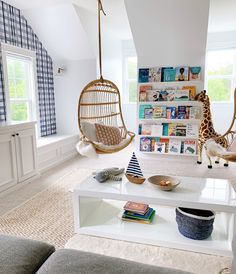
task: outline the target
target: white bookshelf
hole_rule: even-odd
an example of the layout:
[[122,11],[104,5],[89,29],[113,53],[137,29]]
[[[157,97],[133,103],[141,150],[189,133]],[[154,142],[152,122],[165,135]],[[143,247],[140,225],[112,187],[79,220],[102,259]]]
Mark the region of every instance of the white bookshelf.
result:
[[202,110],[202,103],[195,101],[186,100],[170,101],[145,101],[139,102],[139,96],[140,86],[151,85],[153,90],[163,89],[167,87],[176,87],[181,90],[183,86],[196,86],[197,93],[201,92],[203,85],[203,81],[197,81],[159,82],[138,83],[137,90],[138,94],[137,113],[137,122],[138,120],[137,127],[138,125],[137,134],[138,137],[136,143],[137,149],[140,153],[150,155],[168,156],[189,157],[193,157],[193,158],[197,157],[198,151],[194,154],[178,153],[169,153],[168,150],[164,153],[160,153],[155,151],[140,151],[140,142],[141,138],[156,138],[174,140],[181,140],[181,142],[188,140],[192,140],[196,141],[196,145],[197,147],[198,135],[189,137],[187,136],[167,136],[162,134],[158,135],[152,135],[154,134],[148,135],[140,134],[139,129],[139,124],[150,125],[155,125],[172,124],[197,125],[199,129],[201,122],[201,117],[198,119],[182,119],[174,118],[176,119],[158,118],[139,118],[139,112],[140,106],[145,105],[157,106],[164,107],[176,107],[178,110],[178,106],[187,106],[198,107]]

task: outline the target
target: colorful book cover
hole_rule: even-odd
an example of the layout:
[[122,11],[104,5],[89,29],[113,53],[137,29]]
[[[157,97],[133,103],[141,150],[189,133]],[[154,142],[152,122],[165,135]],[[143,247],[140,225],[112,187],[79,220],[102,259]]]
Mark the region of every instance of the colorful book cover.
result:
[[172,125],[170,122],[168,129],[168,136],[176,136],[176,124],[172,123]]
[[199,66],[197,67],[190,67],[190,81],[200,80],[201,67]]
[[161,77],[161,82],[165,82],[164,79],[164,71],[167,69],[173,69],[173,67],[163,67],[161,68],[162,72]]
[[148,210],[149,206],[148,204],[138,203],[130,201],[127,201],[123,208],[125,208],[123,209],[131,212],[135,212],[141,214],[145,214]]
[[154,151],[161,154],[165,153],[165,145],[167,145],[163,142],[155,142],[155,146]]
[[189,67],[185,66],[181,66],[183,67],[176,67],[175,70],[176,74],[175,75],[175,81],[188,81],[189,79]]
[[146,104],[142,105],[140,105],[139,108],[139,119],[144,119],[145,117],[145,109],[152,108],[152,105]]
[[152,88],[152,85],[141,85],[139,91],[139,100],[140,102],[144,102],[147,101],[146,95],[146,91],[149,90],[153,89]]
[[194,155],[196,154],[197,142],[196,140],[185,140],[184,143],[184,152],[182,153],[186,154],[190,154]]
[[148,208],[145,214],[141,214],[127,210],[125,210],[122,217],[127,217],[135,219],[145,220],[149,220],[152,214],[153,214],[153,210],[155,209],[149,207]]
[[158,101],[159,97],[159,90],[146,90],[146,95],[147,101],[152,102]]
[[166,107],[166,118],[169,119],[176,119],[176,107]]
[[178,101],[189,101],[189,90],[176,90],[175,95],[175,100]]
[[152,150],[151,141],[152,143],[152,138],[146,137],[144,137],[140,139],[140,151],[147,152],[151,152]]
[[164,74],[163,77],[163,82],[170,82],[175,81],[176,71],[176,69],[174,68],[164,68],[163,73]]
[[168,152],[171,154],[180,154],[181,152],[181,140],[175,139],[170,139],[169,143],[169,147]]
[[144,111],[144,118],[147,119],[152,119],[153,117],[153,108],[145,108]]
[[156,119],[162,118],[166,118],[166,107],[158,106],[154,106],[153,111],[153,118]]
[[186,136],[186,125],[181,124],[177,124],[176,127],[176,136]]
[[166,123],[161,124],[163,125],[163,134],[161,135],[165,136],[168,136],[169,129],[169,125],[170,124]]
[[196,86],[184,86],[183,85],[182,90],[188,90],[189,92],[189,99],[193,101],[194,99],[195,101],[196,91]]
[[149,219],[145,220],[140,219],[136,219],[128,217],[122,215],[122,220],[125,221],[140,223],[145,224],[150,224],[152,222],[155,215],[155,211],[154,209]]
[[149,68],[140,68],[139,71],[139,75],[138,79],[139,83],[148,83],[149,81]]
[[196,124],[187,124],[186,127],[186,136],[188,137],[197,138],[198,136],[199,130],[199,126]]
[[178,113],[177,118],[180,119],[185,119],[186,115],[186,106],[178,106]]
[[201,112],[201,108],[196,106],[192,106],[191,108],[190,106],[189,119],[201,119],[202,114]]
[[163,132],[163,125],[151,125],[151,135],[156,136],[161,136]]
[[141,133],[143,135],[151,135],[152,133],[152,125],[148,124],[142,124],[142,128]]
[[166,96],[167,101],[174,101],[175,100],[175,96],[176,90],[172,90],[168,89],[169,90],[166,90],[167,95]]
[[164,143],[165,143],[165,153],[169,152],[168,151],[169,145],[169,139],[167,138],[160,138],[159,142]]
[[151,67],[153,68],[149,68],[149,82],[161,82],[161,67]]

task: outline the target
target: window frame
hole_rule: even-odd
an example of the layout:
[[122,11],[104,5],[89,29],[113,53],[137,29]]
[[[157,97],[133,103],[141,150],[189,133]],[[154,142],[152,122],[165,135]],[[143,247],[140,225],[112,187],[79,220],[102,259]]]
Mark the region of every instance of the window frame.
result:
[[[231,81],[231,92],[229,101],[219,101],[211,100],[212,103],[217,104],[232,104],[234,99],[234,90],[236,86],[236,47],[229,47],[225,48],[213,48],[207,49],[206,56],[206,60],[205,79],[205,88],[207,91],[208,94],[208,81],[211,79],[230,79]],[[232,75],[211,75],[209,76],[208,74],[207,65],[208,60],[207,60],[209,52],[214,52],[225,51],[228,50],[232,50],[234,51],[234,55],[233,70]]]
[[36,53],[33,51],[26,49],[25,49],[4,43],[1,43],[2,60],[3,68],[3,72],[4,90],[6,106],[7,117],[6,118],[7,122],[12,123],[10,122],[17,123],[17,121],[11,121],[10,116],[10,99],[9,82],[7,64],[7,56],[18,57],[23,60],[24,59],[32,62],[31,76],[32,78],[31,85],[28,89],[28,99],[26,100],[22,99],[18,100],[22,102],[25,101],[29,102],[29,115],[30,113],[29,121],[24,121],[26,122],[37,121],[35,122],[40,121],[39,119],[38,96],[37,79],[36,70],[37,72],[36,61]]

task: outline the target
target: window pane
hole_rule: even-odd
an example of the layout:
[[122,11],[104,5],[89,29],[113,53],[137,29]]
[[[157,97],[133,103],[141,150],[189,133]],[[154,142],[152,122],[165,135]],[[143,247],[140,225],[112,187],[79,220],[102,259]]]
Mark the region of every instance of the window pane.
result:
[[135,81],[131,82],[129,84],[129,102],[136,102],[137,100],[137,82]]
[[128,79],[136,79],[137,77],[137,58],[135,57],[129,57],[127,63],[128,69],[127,67],[128,71]]
[[9,56],[7,56],[8,75],[9,77],[24,78],[26,77],[26,73],[27,61],[23,60],[19,60],[13,57]]
[[11,120],[14,121],[25,121],[29,120],[28,108],[28,104],[25,102],[11,102],[10,106],[11,114]]
[[19,98],[25,98],[26,100],[27,96],[27,91],[26,80],[22,79],[23,80],[18,80],[18,78],[15,82],[16,88],[16,97]]
[[208,53],[207,58],[207,74],[210,75],[232,75],[233,71],[234,62],[235,58],[235,51],[233,50],[221,50],[217,51],[212,51]]
[[15,89],[16,91],[15,83],[13,79],[8,79],[9,89],[9,93],[10,99],[15,99],[16,98]]
[[208,82],[208,94],[211,100],[214,101],[229,101],[231,96],[231,79],[213,78],[215,79],[209,79]]

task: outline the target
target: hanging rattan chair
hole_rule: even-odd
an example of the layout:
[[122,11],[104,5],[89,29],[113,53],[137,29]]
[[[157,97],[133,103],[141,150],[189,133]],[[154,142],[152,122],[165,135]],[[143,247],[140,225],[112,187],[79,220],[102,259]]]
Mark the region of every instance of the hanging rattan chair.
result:
[[[97,153],[112,153],[117,152],[123,149],[129,145],[132,141],[135,135],[133,132],[127,131],[123,118],[121,106],[121,98],[119,90],[117,86],[112,82],[108,80],[103,79],[102,72],[101,42],[101,24],[100,15],[101,11],[105,15],[102,5],[101,0],[98,0],[98,21],[99,55],[100,79],[95,80],[89,83],[83,90],[80,95],[78,106],[78,124],[82,135],[81,138],[82,141],[92,144],[95,149]],[[121,132],[122,140],[120,144],[111,146],[105,145],[94,141],[90,139],[84,128],[83,124],[84,122],[97,123],[101,123],[105,125],[119,127]]]
[[[217,143],[217,140],[223,137],[226,138],[227,141],[229,145],[229,148],[233,141],[234,142],[235,142],[236,134],[235,121],[236,123],[236,89],[235,87],[234,94],[234,111],[233,118],[231,124],[229,128],[226,132],[226,133],[219,137],[213,138]],[[231,152],[224,154],[217,154],[216,156],[225,160],[226,161],[232,162],[236,162],[236,152]]]

